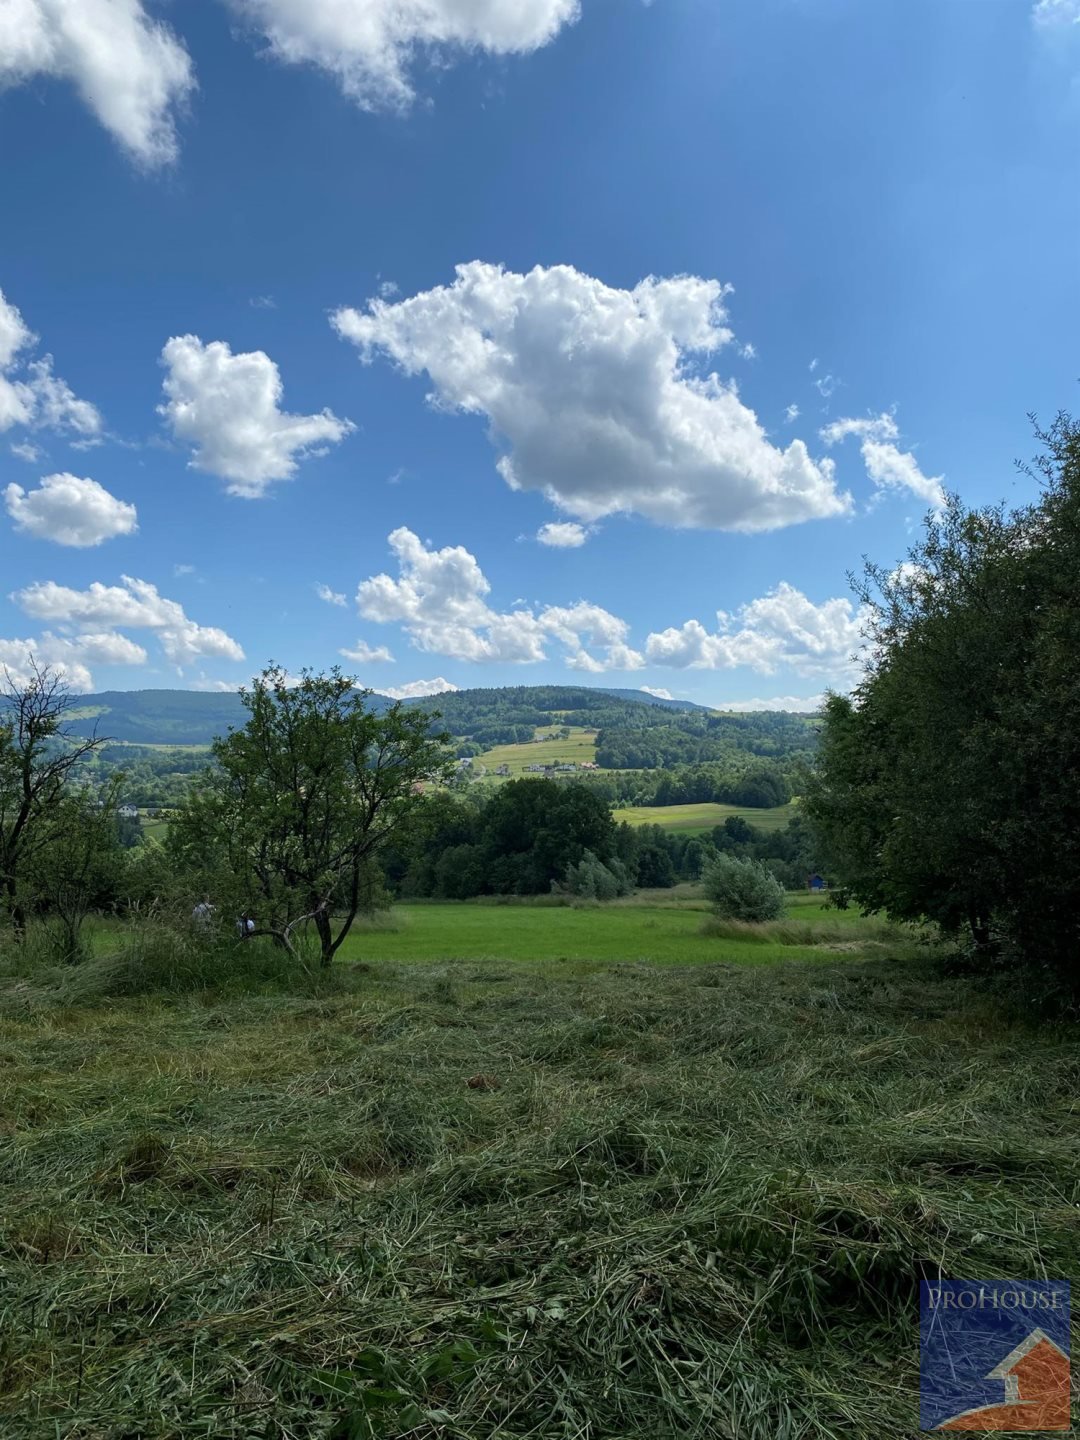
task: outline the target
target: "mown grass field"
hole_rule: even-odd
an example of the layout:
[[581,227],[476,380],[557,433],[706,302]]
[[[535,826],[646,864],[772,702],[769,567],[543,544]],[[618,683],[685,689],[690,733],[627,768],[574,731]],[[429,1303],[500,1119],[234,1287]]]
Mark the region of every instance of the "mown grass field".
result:
[[[510,778],[517,778],[526,773],[527,766],[534,764],[547,765],[562,763],[581,763],[595,760],[596,730],[579,727],[557,727],[570,729],[570,737],[566,740],[554,740],[538,739],[531,743],[497,746],[478,757],[476,763],[482,764],[491,772],[504,763],[510,766]],[[552,727],[545,727],[535,732],[539,737],[552,733]]]
[[[34,976],[0,968],[0,1433],[23,1439],[148,1437],[413,1437],[417,1439],[896,1440],[917,1430],[917,1271],[966,1276],[1070,1276],[1080,1261],[1080,1046],[1074,1029],[1029,1025],[897,937],[888,943],[851,913],[827,917],[805,902],[793,923],[833,923],[851,938],[850,954],[761,966],[702,955],[687,928],[682,963],[595,959],[567,965],[552,945],[540,959],[519,958],[529,922],[582,913],[509,906],[482,910],[508,926],[491,959],[373,958],[339,966],[330,980],[247,994],[119,995],[107,959]],[[681,902],[642,906],[636,918],[700,924],[704,916]],[[600,913],[622,939],[627,905]]]
[[[888,929],[866,921],[853,930],[856,912],[826,912],[819,902],[802,903],[802,896],[790,910],[796,924],[786,927],[787,942],[771,938],[769,926],[749,939],[734,926],[729,934],[711,935],[702,933],[708,906],[690,887],[680,887],[674,892],[655,891],[603,906],[579,907],[528,904],[428,903],[401,904],[369,926],[357,926],[342,948],[342,959],[410,963],[448,960],[548,962],[573,966],[625,961],[683,965],[726,961],[757,966],[786,958],[819,960],[829,953],[823,941],[848,946],[855,934],[880,941]],[[806,940],[793,948],[790,938]]]
[[688,832],[699,832],[710,830],[732,815],[739,815],[755,828],[767,831],[780,829],[787,825],[796,812],[796,806],[792,804],[766,809],[753,809],[718,803],[694,804],[647,807],[626,807],[613,811],[616,819],[634,825],[657,824],[666,829]]

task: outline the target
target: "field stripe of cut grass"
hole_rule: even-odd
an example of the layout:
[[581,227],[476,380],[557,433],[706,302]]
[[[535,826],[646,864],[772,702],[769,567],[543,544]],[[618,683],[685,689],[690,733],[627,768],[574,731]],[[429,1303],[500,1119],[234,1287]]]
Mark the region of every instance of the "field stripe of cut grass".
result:
[[627,807],[613,811],[615,819],[636,826],[654,824],[670,830],[690,832],[701,832],[722,824],[729,816],[740,816],[756,829],[771,831],[784,828],[794,816],[797,808],[794,803],[767,809],[755,809],[711,802],[695,804],[646,807]]
[[58,968],[54,977],[5,976],[0,954],[0,1268],[0,1434],[24,1440],[300,1440],[900,1440],[918,1428],[917,1275],[1070,1276],[1080,1270],[1080,1116],[1076,1103],[1080,1048],[1074,1028],[1034,1025],[932,964],[889,949],[873,960],[767,966],[610,964],[579,975],[558,965],[375,962],[337,967],[319,988],[198,996],[94,993],[92,966]]

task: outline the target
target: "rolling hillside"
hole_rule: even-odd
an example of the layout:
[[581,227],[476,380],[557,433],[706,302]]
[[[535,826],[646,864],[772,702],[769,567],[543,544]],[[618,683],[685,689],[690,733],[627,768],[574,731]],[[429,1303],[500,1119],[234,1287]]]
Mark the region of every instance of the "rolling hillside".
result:
[[[245,711],[237,693],[211,693],[183,690],[160,689],[100,693],[83,696],[72,714],[72,731],[83,736],[96,732],[119,742],[147,745],[206,745],[244,720]],[[529,721],[539,725],[557,723],[564,714],[587,713],[598,722],[636,712],[644,717],[658,709],[709,712],[688,702],[668,702],[643,692],[579,686],[553,686],[462,690],[409,703],[431,712],[440,711],[446,728],[456,735],[467,735],[483,724],[496,723],[504,716],[527,712]],[[394,702],[383,695],[372,694],[370,702],[377,709],[386,709]]]

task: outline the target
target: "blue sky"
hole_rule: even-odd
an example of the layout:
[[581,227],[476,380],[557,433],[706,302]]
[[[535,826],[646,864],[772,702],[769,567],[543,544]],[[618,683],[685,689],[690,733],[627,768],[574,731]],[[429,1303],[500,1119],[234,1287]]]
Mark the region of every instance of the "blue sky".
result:
[[944,484],[971,504],[1032,498],[1012,462],[1035,448],[1026,414],[1076,406],[1080,210],[1080,0],[485,0],[173,0],[84,0],[73,14],[54,0],[30,0],[0,18],[0,161],[5,189],[0,244],[1,659],[17,676],[32,651],[85,688],[230,687],[275,659],[292,671],[340,663],[379,691],[563,681],[652,689],[711,703],[804,700],[849,683],[859,620],[844,577],[863,557],[897,562]]

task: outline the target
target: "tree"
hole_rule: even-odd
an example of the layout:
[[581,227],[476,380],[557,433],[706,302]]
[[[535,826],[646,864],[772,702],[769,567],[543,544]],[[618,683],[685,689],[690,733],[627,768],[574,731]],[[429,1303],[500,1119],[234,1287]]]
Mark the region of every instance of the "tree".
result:
[[1040,437],[1046,449],[1037,463],[1044,489],[1037,503],[1008,514],[1002,506],[969,512],[953,496],[942,515],[931,516],[907,563],[891,571],[869,566],[857,591],[866,611],[869,651],[865,674],[850,700],[833,696],[826,707],[820,755],[806,794],[806,811],[821,841],[829,870],[860,904],[905,919],[930,919],[952,933],[966,927],[979,953],[1005,955],[1076,978],[1080,917],[1080,617],[1080,426],[1063,415]]
[[27,902],[58,925],[61,957],[68,964],[83,959],[82,928],[89,911],[114,901],[124,868],[119,819],[116,808],[118,780],[96,797],[90,792],[70,788],[57,799],[48,840],[36,849],[25,889]]
[[721,918],[752,922],[762,922],[781,918],[784,902],[784,889],[764,863],[720,853],[703,874],[703,884],[707,898],[712,902],[716,914]]
[[280,667],[271,665],[241,696],[249,717],[244,727],[213,743],[211,764],[170,828],[169,847],[191,875],[213,884],[218,906],[257,917],[258,929],[291,950],[294,928],[310,920],[318,936],[321,964],[328,968],[362,907],[372,880],[372,860],[422,800],[418,782],[449,775],[445,735],[432,733],[432,715],[397,705],[380,715],[366,708],[367,691],[360,691],[336,668],[327,676],[305,670],[294,684]]
[[67,816],[63,803],[69,784],[81,765],[107,742],[102,737],[72,737],[65,719],[75,703],[61,672],[39,665],[31,658],[29,679],[18,683],[5,668],[5,683],[0,703],[0,902],[18,938],[26,933],[26,893],[37,858],[62,833]]
[[478,818],[478,838],[489,864],[489,887],[493,893],[542,893],[563,876],[567,866],[579,862],[587,849],[605,861],[615,852],[615,827],[608,805],[587,787],[574,783],[564,784],[542,779],[526,779],[506,782],[488,802]]
[[580,861],[567,867],[563,885],[553,882],[553,890],[583,898],[608,901],[629,893],[631,886],[626,869],[618,859],[609,859],[606,864],[590,851],[586,849]]

